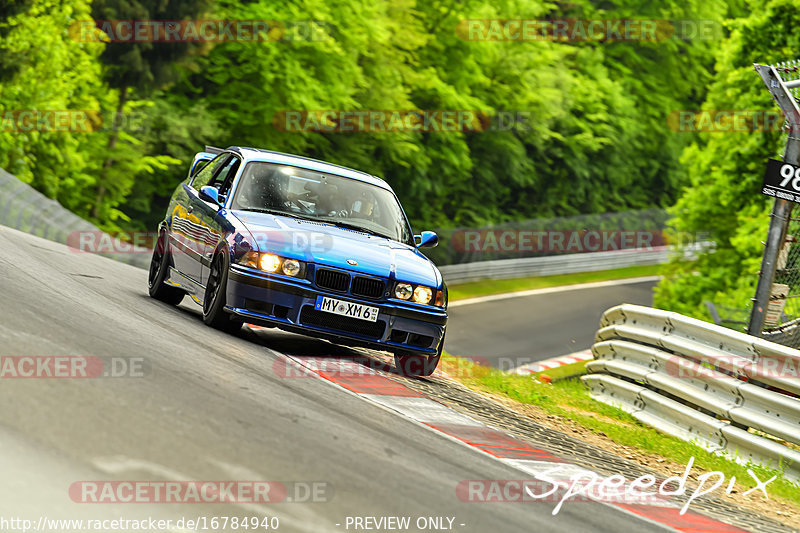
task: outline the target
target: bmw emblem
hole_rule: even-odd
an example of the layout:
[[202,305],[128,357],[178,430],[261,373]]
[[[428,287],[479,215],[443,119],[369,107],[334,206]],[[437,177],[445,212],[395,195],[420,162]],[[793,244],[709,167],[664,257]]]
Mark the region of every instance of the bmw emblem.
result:
[[357,260],[349,259],[345,261],[348,263],[346,264],[353,266],[357,266],[358,264]]

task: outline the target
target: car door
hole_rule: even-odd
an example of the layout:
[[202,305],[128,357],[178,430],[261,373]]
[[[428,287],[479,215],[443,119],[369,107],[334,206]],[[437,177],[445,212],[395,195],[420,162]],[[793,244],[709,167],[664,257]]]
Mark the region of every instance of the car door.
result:
[[205,243],[207,230],[202,223],[198,213],[193,213],[199,203],[205,203],[199,200],[198,192],[201,187],[210,183],[218,172],[231,157],[231,153],[224,153],[219,155],[201,169],[188,184],[183,185],[183,189],[177,198],[177,206],[173,213],[170,236],[173,244],[175,268],[187,278],[200,284],[201,276],[201,259],[205,249]]
[[[209,273],[211,260],[218,244],[234,226],[227,221],[228,211],[211,202],[200,199],[198,194],[196,200],[192,199],[195,205],[194,213],[206,231],[201,262],[201,283],[205,286]],[[233,180],[241,164],[239,156],[232,154],[216,173],[209,185],[217,188],[221,203],[224,205]]]

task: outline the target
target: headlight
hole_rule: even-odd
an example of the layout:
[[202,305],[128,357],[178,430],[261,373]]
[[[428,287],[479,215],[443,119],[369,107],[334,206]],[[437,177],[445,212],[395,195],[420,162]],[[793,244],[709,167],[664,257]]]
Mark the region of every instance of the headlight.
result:
[[410,299],[413,293],[413,289],[411,285],[406,283],[397,283],[395,290],[395,296],[402,300],[406,300]]
[[414,285],[403,282],[399,282],[395,285],[394,296],[402,300],[409,300],[419,304],[443,307],[446,305],[445,298],[445,294],[443,290],[435,290],[429,287],[420,285]]
[[427,304],[431,301],[433,294],[432,289],[424,286],[417,286],[413,293],[413,300],[418,303],[423,304]]
[[273,273],[277,272],[281,265],[281,259],[277,256],[270,254],[262,254],[260,260],[259,265],[261,270],[268,272]]
[[242,256],[237,263],[251,268],[255,268],[265,272],[281,274],[292,277],[302,277],[305,269],[303,262],[298,260],[285,258],[269,253],[259,253],[251,251]]
[[291,259],[284,260],[282,270],[285,275],[295,277],[300,271],[300,264],[297,260]]

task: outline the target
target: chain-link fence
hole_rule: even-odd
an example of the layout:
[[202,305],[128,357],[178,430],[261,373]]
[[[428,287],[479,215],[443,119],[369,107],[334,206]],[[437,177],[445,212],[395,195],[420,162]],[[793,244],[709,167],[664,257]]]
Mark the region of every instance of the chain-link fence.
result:
[[[774,189],[771,185],[772,194],[776,197],[773,207],[755,296],[748,326],[748,333],[761,336],[768,340],[792,347],[800,347],[800,219],[793,217],[796,197],[793,190]],[[800,59],[773,65],[754,65],[774,100],[784,113],[788,134],[781,173],[784,167],[791,170],[800,165],[800,106]],[[780,187],[785,187],[789,180],[782,180]]]
[[791,213],[797,214],[797,209],[791,209],[790,215],[784,244],[778,256],[770,303],[773,311],[767,315],[763,337],[771,341],[796,348],[800,346],[800,218],[792,218]]

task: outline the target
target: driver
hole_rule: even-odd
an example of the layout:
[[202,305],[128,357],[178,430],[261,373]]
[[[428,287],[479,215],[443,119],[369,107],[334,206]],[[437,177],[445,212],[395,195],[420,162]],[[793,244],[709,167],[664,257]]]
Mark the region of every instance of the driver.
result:
[[342,191],[338,185],[326,182],[328,180],[323,180],[317,184],[313,184],[312,188],[317,197],[316,202],[316,214],[324,216],[346,218],[348,214],[346,198],[347,194],[346,190]]
[[351,216],[355,218],[368,219],[366,220],[374,221],[375,209],[375,197],[371,192],[365,191],[361,191],[357,198],[353,201],[351,211]]

